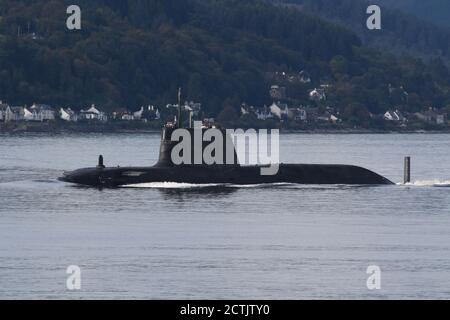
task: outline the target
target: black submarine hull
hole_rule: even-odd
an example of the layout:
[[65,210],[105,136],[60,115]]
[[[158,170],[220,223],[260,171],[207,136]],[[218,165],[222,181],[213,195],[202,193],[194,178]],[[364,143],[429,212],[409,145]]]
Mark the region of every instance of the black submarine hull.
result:
[[189,165],[167,166],[140,167],[86,168],[66,173],[59,180],[76,184],[97,187],[108,187],[112,188],[122,186],[156,182],[169,182],[195,184],[222,184],[245,185],[283,183],[307,184],[375,185],[389,185],[394,184],[384,177],[362,167],[346,165],[300,164],[280,164],[278,173],[274,175],[261,175],[261,166],[219,165]]
[[[163,128],[158,163],[151,167],[103,167],[103,156],[99,157],[98,167],[81,169],[66,173],[60,180],[81,185],[97,187],[116,187],[146,183],[159,182],[169,182],[195,184],[221,184],[244,185],[283,183],[308,184],[319,184],[368,185],[388,185],[393,183],[387,179],[369,170],[357,166],[347,165],[301,164],[279,164],[275,175],[263,175],[263,173],[272,172],[273,167],[269,170],[262,166],[247,166],[239,164],[237,153],[233,146],[229,151],[225,142],[223,151],[224,159],[233,158],[232,164],[221,164],[209,165],[204,163],[198,164],[175,164],[172,160],[172,153],[174,146],[179,142],[171,140],[176,128]],[[225,130],[221,130],[223,137],[234,146],[230,135]],[[203,141],[201,148],[202,153],[210,142]],[[196,163],[193,152],[189,163]],[[195,136],[195,129],[189,128],[188,131]],[[195,146],[192,141],[191,149],[195,151]],[[201,129],[202,133],[209,129]]]

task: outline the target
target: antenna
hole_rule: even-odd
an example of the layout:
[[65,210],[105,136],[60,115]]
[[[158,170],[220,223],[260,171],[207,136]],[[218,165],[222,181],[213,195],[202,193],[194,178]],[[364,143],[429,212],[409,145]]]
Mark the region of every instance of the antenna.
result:
[[181,97],[181,86],[178,91],[178,128],[181,128],[182,126],[182,114]]

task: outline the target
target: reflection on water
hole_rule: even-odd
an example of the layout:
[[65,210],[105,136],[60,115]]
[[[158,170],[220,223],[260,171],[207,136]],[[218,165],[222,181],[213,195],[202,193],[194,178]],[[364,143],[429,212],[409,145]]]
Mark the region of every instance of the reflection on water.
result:
[[237,191],[237,189],[224,186],[212,186],[210,187],[204,187],[198,188],[194,187],[190,188],[157,188],[157,189],[167,201],[171,201],[175,198],[178,201],[194,201],[199,199],[203,199],[207,200],[208,198],[215,199],[228,196]]
[[[450,206],[449,179],[450,135],[304,135],[292,134],[281,136],[281,157],[284,163],[336,163],[362,165],[397,182],[402,181],[403,156],[412,155],[413,185],[375,186],[311,186],[286,184],[251,186],[193,186],[168,184],[100,190],[93,188],[72,186],[56,180],[65,170],[96,165],[98,154],[103,154],[107,165],[151,165],[156,162],[160,135],[48,135],[0,136],[0,298],[126,298],[149,299],[291,298],[295,299],[310,298],[450,298]],[[65,269],[73,263],[82,268],[82,291],[67,292]],[[382,271],[382,291],[369,291],[366,287],[368,265],[379,265]]]

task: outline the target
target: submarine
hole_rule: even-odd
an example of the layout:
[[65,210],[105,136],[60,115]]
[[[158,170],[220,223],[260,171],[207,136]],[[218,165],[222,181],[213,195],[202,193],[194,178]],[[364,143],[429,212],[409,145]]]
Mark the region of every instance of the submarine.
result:
[[[103,156],[99,156],[98,163],[95,167],[84,168],[64,173],[58,180],[79,185],[104,188],[112,188],[149,183],[162,183],[166,182],[194,184],[241,185],[280,184],[331,185],[391,185],[395,183],[376,173],[361,167],[350,165],[314,164],[277,164],[277,173],[270,175],[263,175],[261,170],[268,166],[262,165],[240,165],[238,159],[235,147],[230,151],[224,145],[223,154],[227,157],[233,157],[233,164],[206,164],[204,160],[197,164],[175,163],[172,158],[172,152],[179,141],[173,141],[172,137],[177,129],[182,128],[181,122],[182,109],[179,97],[177,125],[167,125],[163,127],[158,161],[154,166],[146,167],[105,167]],[[215,129],[220,131],[225,139],[230,139],[225,129]],[[192,134],[195,130],[190,124],[188,128],[183,128]],[[208,142],[202,141],[201,146],[203,150],[208,147]],[[202,133],[209,128],[202,128]],[[231,156],[226,152],[232,152]],[[197,163],[193,161],[189,163]]]

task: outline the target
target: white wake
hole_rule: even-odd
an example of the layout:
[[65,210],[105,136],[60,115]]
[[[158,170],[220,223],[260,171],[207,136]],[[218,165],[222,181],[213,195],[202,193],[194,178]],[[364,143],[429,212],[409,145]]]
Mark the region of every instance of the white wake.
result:
[[167,189],[181,189],[200,188],[204,188],[222,186],[219,184],[193,184],[187,183],[165,182],[152,182],[150,183],[143,183],[126,185],[120,186],[123,188],[146,188]]
[[435,179],[433,180],[419,180],[409,183],[406,184],[400,183],[398,185],[410,186],[419,187],[450,187],[450,180],[443,180]]

